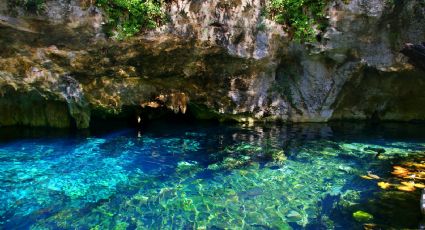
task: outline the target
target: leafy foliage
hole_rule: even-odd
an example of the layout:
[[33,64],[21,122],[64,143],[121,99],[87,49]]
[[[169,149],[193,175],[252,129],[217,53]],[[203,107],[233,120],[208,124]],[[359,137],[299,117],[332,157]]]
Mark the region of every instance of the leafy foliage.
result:
[[[143,29],[152,29],[163,23],[166,18],[165,12],[161,9],[165,0],[96,0],[97,5],[104,9],[107,14],[109,19],[105,28],[107,33],[114,38],[121,40],[134,35]],[[325,7],[330,0],[267,0],[264,13],[270,18],[281,24],[286,25],[291,33],[293,38],[298,41],[312,41],[315,39],[316,29],[320,30],[326,26]],[[45,0],[17,0],[18,5],[24,6],[28,10],[39,12],[43,8]]]
[[14,5],[21,6],[28,11],[35,13],[39,13],[43,8],[45,3],[45,0],[17,0]]
[[97,5],[103,8],[107,14],[109,18],[107,25],[105,27],[107,32],[113,37],[120,40],[134,35],[144,28],[153,29],[162,23],[165,18],[165,14],[161,8],[163,1],[161,0],[97,0]]
[[271,0],[266,3],[266,15],[270,18],[281,24],[288,26],[294,39],[298,41],[314,41],[316,33],[315,28],[319,30],[326,26],[325,8],[329,0]]

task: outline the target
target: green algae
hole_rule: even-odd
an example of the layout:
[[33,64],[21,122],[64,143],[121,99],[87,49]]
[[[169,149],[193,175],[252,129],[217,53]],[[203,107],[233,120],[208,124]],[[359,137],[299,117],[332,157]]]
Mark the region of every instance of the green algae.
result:
[[356,221],[361,222],[367,222],[373,220],[373,215],[370,214],[364,211],[357,211],[353,213],[353,217]]

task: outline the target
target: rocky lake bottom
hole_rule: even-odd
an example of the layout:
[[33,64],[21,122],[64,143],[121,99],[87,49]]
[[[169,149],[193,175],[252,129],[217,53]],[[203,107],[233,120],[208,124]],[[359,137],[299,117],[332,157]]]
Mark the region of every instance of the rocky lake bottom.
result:
[[0,128],[0,229],[255,229],[336,229],[419,228],[422,218],[419,207],[420,192],[425,186],[425,124],[390,123],[386,124],[342,123],[285,125],[261,125],[245,126],[232,124],[186,123],[173,124],[157,122],[140,130],[125,128],[104,132],[86,133],[39,129]]

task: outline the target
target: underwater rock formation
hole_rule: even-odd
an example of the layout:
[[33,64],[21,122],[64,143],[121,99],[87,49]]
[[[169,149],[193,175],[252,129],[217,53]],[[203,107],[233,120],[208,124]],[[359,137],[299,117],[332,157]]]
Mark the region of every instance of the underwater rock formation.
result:
[[[102,25],[107,19],[101,9],[84,1],[47,1],[43,10],[36,13],[27,11],[7,0],[0,3],[0,102],[0,126],[19,125],[87,128],[94,117],[130,117],[135,118],[134,114],[144,113],[146,107],[156,109],[163,107],[175,112],[192,114],[195,118],[245,121],[264,120],[278,120],[294,122],[320,122],[338,119],[367,119],[404,121],[425,120],[425,103],[423,70],[410,65],[406,57],[399,52],[405,43],[419,43],[425,39],[425,14],[420,0],[393,2],[378,0],[331,1],[327,8],[329,24],[318,42],[301,44],[291,40],[284,27],[268,19],[261,14],[263,7],[262,1],[256,0],[226,1],[221,0],[203,1],[177,0],[168,4],[165,9],[169,17],[168,22],[156,29],[143,32],[136,36],[122,41],[111,40],[103,33]],[[67,81],[71,86],[64,86]]]

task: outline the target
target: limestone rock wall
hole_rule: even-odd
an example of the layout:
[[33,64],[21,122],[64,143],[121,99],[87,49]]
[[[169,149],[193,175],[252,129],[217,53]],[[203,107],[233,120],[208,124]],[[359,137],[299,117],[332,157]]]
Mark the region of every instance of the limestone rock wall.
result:
[[48,1],[41,12],[31,13],[6,1],[0,2],[0,98],[0,126],[19,125],[87,128],[92,117],[139,116],[149,109],[165,108],[178,113],[184,112],[191,113],[199,118],[232,119],[242,121],[265,120],[278,120],[294,122],[321,122],[336,119],[369,119],[407,121],[414,120],[425,120],[424,72],[411,66],[403,55],[399,52],[405,42],[418,43],[425,40],[425,6],[422,0],[401,1],[369,0],[334,1],[328,5],[329,26],[316,43],[301,44],[291,41],[282,26],[262,16],[263,0],[176,0],[164,7],[171,19],[168,23],[152,31],[146,31],[135,37],[124,41],[115,41],[108,38],[102,33],[102,25],[107,16],[89,1]]

